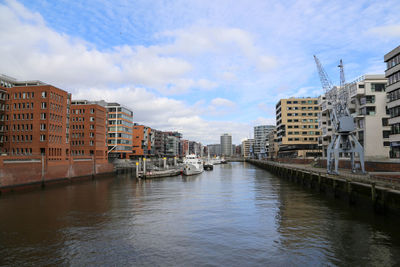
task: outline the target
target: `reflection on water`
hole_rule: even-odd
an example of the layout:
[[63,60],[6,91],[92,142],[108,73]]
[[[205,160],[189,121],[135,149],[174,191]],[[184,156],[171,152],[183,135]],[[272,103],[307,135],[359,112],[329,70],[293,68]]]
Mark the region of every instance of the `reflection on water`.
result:
[[397,226],[399,222],[366,212],[329,199],[282,180],[265,171],[245,163],[233,163],[215,166],[214,170],[197,176],[138,181],[128,176],[119,176],[114,179],[99,180],[22,194],[8,195],[0,197],[0,265],[75,265],[84,266],[113,265],[179,266],[198,265],[264,266],[309,265],[400,265],[400,235]]

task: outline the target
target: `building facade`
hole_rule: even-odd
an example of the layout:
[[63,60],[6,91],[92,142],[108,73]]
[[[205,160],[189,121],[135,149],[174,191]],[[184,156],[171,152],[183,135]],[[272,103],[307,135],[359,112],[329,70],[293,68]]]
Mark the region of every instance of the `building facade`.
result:
[[217,156],[221,156],[221,145],[219,144],[210,144],[208,145],[207,146],[207,151],[209,152],[210,156],[214,156],[213,157]]
[[276,127],[272,125],[261,125],[259,126],[255,126],[254,129],[254,153],[257,158],[263,158],[267,157],[269,143],[268,142],[268,134]]
[[224,134],[220,136],[221,154],[223,156],[231,156],[232,154],[232,137],[230,134],[226,133],[225,133]]
[[246,139],[242,141],[241,149],[242,155],[243,157],[248,158],[252,157],[253,153],[254,145],[254,139]]
[[321,152],[318,147],[318,137],[320,136],[320,132],[318,129],[318,112],[319,114],[318,98],[297,98],[281,99],[276,105],[276,117],[277,141],[279,148],[278,157],[301,158],[312,157],[319,156]]
[[135,123],[133,127],[132,138],[132,155],[133,157],[140,156],[150,156],[154,154],[154,152],[155,136],[154,138],[155,133],[151,128],[147,126],[141,125]]
[[277,158],[278,156],[279,147],[277,139],[277,133],[276,129],[274,129],[268,133],[268,150],[267,155],[268,153],[268,159],[272,160]]
[[69,154],[69,141],[67,133],[69,127],[70,95],[65,91],[39,81],[18,81],[6,76],[1,76],[3,86],[1,88],[4,94],[8,95],[8,99],[4,102],[5,106],[4,121],[3,125],[5,130],[3,140],[3,152],[12,155],[43,155],[47,161],[55,161],[59,162],[68,160]]
[[105,161],[108,159],[107,150],[107,134],[106,127],[107,113],[106,108],[97,104],[94,104],[89,101],[83,100],[73,100],[71,107],[69,133],[70,131],[70,138],[71,156],[79,155],[95,157],[96,160],[101,160]]
[[110,158],[128,158],[132,152],[133,113],[130,109],[118,103],[104,103],[107,110],[107,127],[108,134],[107,138],[108,148],[108,154]]
[[[385,91],[386,79],[383,75],[364,75],[342,88],[335,87],[327,94],[332,94],[339,95],[344,94],[348,96],[347,105],[350,113],[354,119],[356,127],[355,136],[363,147],[364,151],[364,156],[366,160],[376,160],[389,158],[390,145],[389,141],[390,129],[388,122],[390,116],[386,107],[386,103],[387,99]],[[332,139],[334,131],[330,121],[329,114],[332,108],[331,103],[328,103],[324,94],[319,99],[319,104],[321,109],[318,117],[319,121],[319,128],[321,132],[319,143],[323,152],[323,156],[326,157],[327,147]]]
[[390,117],[388,122],[391,128],[391,131],[389,139],[390,145],[390,157],[398,159],[400,158],[400,81],[400,45],[384,56],[384,60],[386,64],[386,69],[385,74],[387,81],[386,91],[388,98],[387,108],[389,109]]

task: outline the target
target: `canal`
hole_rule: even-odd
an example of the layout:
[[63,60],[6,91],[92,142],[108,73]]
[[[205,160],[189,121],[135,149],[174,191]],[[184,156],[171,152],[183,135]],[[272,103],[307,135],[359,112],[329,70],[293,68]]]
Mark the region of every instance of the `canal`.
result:
[[122,175],[115,178],[90,181],[19,194],[7,194],[0,197],[0,266],[37,266],[41,265],[106,266],[275,266],[305,265],[387,266],[400,264],[400,239],[399,220],[378,215],[302,188],[247,163],[231,163],[215,166],[213,171],[190,177],[174,177],[156,180],[146,180],[138,181],[126,175]]

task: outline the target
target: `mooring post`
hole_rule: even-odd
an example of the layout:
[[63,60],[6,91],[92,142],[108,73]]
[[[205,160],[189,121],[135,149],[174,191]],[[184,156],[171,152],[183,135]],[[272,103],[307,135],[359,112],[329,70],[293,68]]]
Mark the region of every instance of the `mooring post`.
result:
[[136,178],[139,178],[139,163],[137,160],[136,165]]
[[166,161],[166,157],[164,157],[163,160],[163,167],[165,170],[167,166]]
[[177,163],[177,159],[175,155],[174,160],[174,165],[176,168]]
[[146,175],[146,158],[143,158],[143,171],[145,177]]

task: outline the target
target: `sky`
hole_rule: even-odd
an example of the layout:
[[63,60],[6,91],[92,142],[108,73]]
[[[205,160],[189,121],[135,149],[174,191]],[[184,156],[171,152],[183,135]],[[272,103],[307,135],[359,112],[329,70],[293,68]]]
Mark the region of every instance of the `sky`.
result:
[[239,144],[243,139],[252,137],[254,125],[275,124],[275,105],[281,98],[296,97],[316,97],[321,94],[321,86],[313,58],[314,54],[318,56],[332,81],[337,84],[339,77],[338,62],[343,58],[346,80],[350,81],[364,74],[383,74],[385,69],[383,56],[400,44],[400,6],[397,0],[375,1],[368,0],[340,1],[309,0],[305,1],[218,0],[214,1],[198,0],[74,0],[35,0],[7,1],[0,0],[0,73],[22,80],[40,80],[72,93],[72,99],[103,100],[124,104],[133,111],[135,122],[161,130],[175,130],[181,132],[184,138],[208,144],[219,143],[220,134],[232,133],[233,143]]

